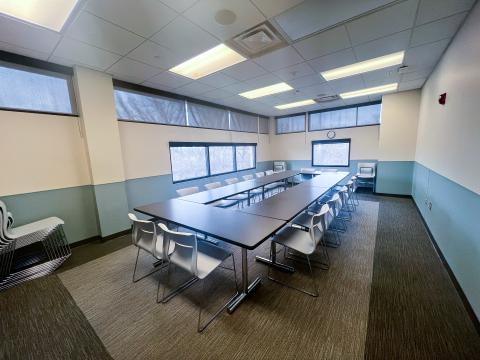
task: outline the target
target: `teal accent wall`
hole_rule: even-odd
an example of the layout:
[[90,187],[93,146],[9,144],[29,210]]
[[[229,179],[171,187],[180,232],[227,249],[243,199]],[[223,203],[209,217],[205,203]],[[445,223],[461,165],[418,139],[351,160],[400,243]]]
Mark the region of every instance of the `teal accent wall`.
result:
[[8,210],[14,214],[15,222],[15,227],[45,218],[55,216],[65,220],[64,230],[69,243],[72,243],[99,235],[99,225],[97,220],[95,198],[91,185],[83,186],[28,193],[1,197],[1,200],[5,202]]
[[412,182],[414,165],[414,161],[379,161],[377,165],[377,169],[376,192],[388,194],[407,195],[412,195]]
[[93,186],[96,202],[98,219],[100,230],[100,235],[104,237],[126,230],[131,226],[128,216],[128,205],[125,181]]
[[[441,175],[418,163],[414,163],[413,176],[413,197],[429,228],[435,240],[463,290],[478,318],[480,317],[480,195],[473,192]],[[432,203],[431,211],[427,204]]]

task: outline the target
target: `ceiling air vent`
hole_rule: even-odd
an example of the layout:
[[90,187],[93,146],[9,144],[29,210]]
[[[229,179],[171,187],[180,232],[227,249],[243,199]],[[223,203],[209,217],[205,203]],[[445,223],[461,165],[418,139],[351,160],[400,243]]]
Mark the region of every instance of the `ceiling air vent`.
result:
[[321,94],[316,98],[313,100],[318,103],[323,103],[338,100],[340,99],[339,95],[333,95]]
[[287,45],[287,42],[282,37],[278,31],[267,21],[238,35],[227,42],[228,45],[248,57],[251,58],[260,56],[272,51],[278,49]]

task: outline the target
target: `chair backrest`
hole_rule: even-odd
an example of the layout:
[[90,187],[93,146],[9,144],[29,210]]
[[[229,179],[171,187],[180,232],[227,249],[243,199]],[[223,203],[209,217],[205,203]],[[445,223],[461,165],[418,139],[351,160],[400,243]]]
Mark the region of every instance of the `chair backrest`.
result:
[[158,225],[164,233],[164,241],[169,247],[170,241],[175,241],[175,250],[171,255],[171,259],[174,260],[175,265],[179,266],[193,275],[198,276],[197,264],[198,252],[198,244],[196,235],[191,233],[178,232],[170,230],[164,224],[160,223]]
[[314,173],[317,171],[313,168],[302,168],[299,170],[303,173]]
[[0,216],[1,220],[0,227],[0,237],[7,241],[9,240],[8,232],[8,214],[6,206],[4,202],[0,200]]
[[230,184],[234,184],[239,182],[239,179],[235,177],[233,178],[231,178],[225,179],[225,182],[230,185]]
[[176,191],[179,196],[185,196],[193,194],[199,192],[199,188],[198,186],[194,186],[186,188],[178,189]]
[[252,180],[253,180],[254,176],[251,174],[246,175],[242,176],[245,181]]
[[258,172],[255,174],[257,178],[260,178],[265,176],[265,173],[263,172]]
[[221,183],[219,182],[211,182],[213,183],[208,183],[204,185],[206,189],[211,190],[209,189],[214,189],[220,187],[221,187]]
[[265,175],[270,175],[274,174],[274,171],[272,170],[266,170],[265,173]]
[[[142,245],[142,249],[150,253],[155,256],[157,256],[156,251],[157,233],[157,229],[155,223],[151,221],[139,220],[134,214],[130,213],[128,215],[129,219],[133,222],[132,237],[132,241],[133,245],[137,246],[141,241]],[[162,253],[165,254],[165,251]]]
[[331,208],[334,216],[338,216],[343,206],[343,202],[338,192],[334,194],[331,199],[327,202]]
[[329,212],[330,208],[328,204],[324,204],[321,209],[319,213],[312,216],[310,225],[309,230],[309,234],[311,239],[313,243],[313,247],[316,248],[316,247],[322,238],[327,228],[325,216]]
[[358,171],[358,174],[364,175],[375,176],[375,167],[376,167],[375,163],[358,163],[357,167]]

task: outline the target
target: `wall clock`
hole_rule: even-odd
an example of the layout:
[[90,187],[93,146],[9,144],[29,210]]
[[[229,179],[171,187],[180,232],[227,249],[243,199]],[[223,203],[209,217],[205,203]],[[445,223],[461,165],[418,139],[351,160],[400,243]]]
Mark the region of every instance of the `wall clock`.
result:
[[330,139],[334,139],[336,135],[335,131],[331,130],[327,132],[327,138]]

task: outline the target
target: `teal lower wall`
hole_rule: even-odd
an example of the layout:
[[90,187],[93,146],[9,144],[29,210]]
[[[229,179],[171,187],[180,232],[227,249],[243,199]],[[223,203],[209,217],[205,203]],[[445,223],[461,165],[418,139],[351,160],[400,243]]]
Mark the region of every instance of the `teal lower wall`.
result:
[[52,190],[1,197],[1,200],[5,202],[8,210],[14,214],[15,221],[15,225],[18,226],[44,218],[55,216],[64,220],[65,224],[64,228],[68,241],[72,243],[99,235],[99,225],[97,219],[97,211],[96,209],[95,196],[91,185]]
[[[415,162],[413,174],[413,198],[424,218],[437,244],[463,290],[478,318],[480,317],[480,195],[473,192],[420,164]],[[429,210],[428,203],[433,204]]]
[[388,194],[407,195],[412,195],[412,184],[414,165],[414,161],[379,161],[377,165],[377,169],[376,192]]
[[106,184],[94,185],[93,190],[95,195],[99,225],[100,229],[100,235],[104,237],[129,229],[131,225],[128,219],[128,204],[126,192],[126,185],[124,181]]

